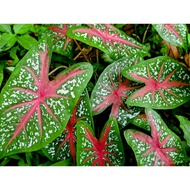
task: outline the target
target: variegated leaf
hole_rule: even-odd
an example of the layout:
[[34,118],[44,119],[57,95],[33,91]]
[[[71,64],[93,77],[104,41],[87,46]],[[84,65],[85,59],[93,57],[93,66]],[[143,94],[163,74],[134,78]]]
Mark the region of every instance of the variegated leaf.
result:
[[179,137],[169,129],[158,114],[153,110],[149,108],[145,110],[148,121],[151,127],[151,136],[149,136],[141,132],[134,130],[129,129],[124,132],[124,136],[125,136],[127,142],[133,150],[135,154],[136,159],[139,166],[160,166],[185,165],[186,163],[186,153],[182,143]]
[[72,24],[50,24],[52,25],[47,25],[47,30],[40,34],[40,38],[42,38],[46,36],[50,36],[52,40],[53,44],[52,51],[69,57],[72,57],[73,53],[73,49],[72,40],[71,38],[67,37],[66,33],[69,28],[73,26]]
[[179,46],[184,48],[187,52],[188,46],[188,41],[187,37],[188,33],[187,26],[184,24],[153,24],[153,26],[157,31],[162,38],[166,41],[170,43],[175,46]]
[[121,71],[125,68],[134,64],[138,63],[138,61],[142,59],[141,58],[137,56],[132,56],[134,57],[126,57],[114,62],[105,68],[104,70],[99,77],[93,90],[91,94],[91,99],[92,111],[93,115],[95,115],[99,114],[104,111],[104,110],[110,106],[112,106],[110,117],[116,118],[119,123],[121,127],[125,127],[133,117],[137,116],[140,112],[142,110],[136,107],[127,107],[124,102],[125,102],[128,97],[135,89],[139,88],[138,84],[129,80],[125,78],[121,75]]
[[135,91],[134,93],[129,96],[126,102],[127,105],[134,106],[146,107],[158,109],[172,109],[177,107],[187,102],[190,98],[190,74],[178,61],[174,60],[169,57],[165,56],[158,56],[160,57],[153,58],[142,62],[136,65],[127,68],[123,70],[122,74],[127,78],[134,81],[143,83],[146,85],[140,89]]
[[15,68],[6,84],[2,90],[0,97],[0,113],[1,111],[0,120],[0,157],[20,152],[25,152],[37,150],[43,147],[60,135],[64,129],[81,94],[86,86],[92,75],[92,66],[88,63],[82,63],[76,64],[65,70],[56,76],[54,80],[50,81],[48,77],[48,73],[51,57],[51,39],[47,38],[40,41],[37,46],[33,47],[19,62]]
[[105,125],[101,133],[99,140],[95,137],[94,132],[92,128],[87,122],[83,121],[82,120],[77,123],[77,165],[80,166],[120,166],[124,165],[124,152],[119,130],[117,123],[115,119],[110,118]]
[[68,122],[66,127],[59,137],[58,137],[46,146],[44,147],[43,151],[50,160],[55,161],[65,160],[69,158],[72,158],[73,163],[75,163],[76,155],[76,141],[77,143],[76,134],[76,124],[79,120],[83,120],[93,127],[94,126],[93,119],[91,114],[91,110],[89,98],[87,90],[85,89],[78,101]]
[[140,114],[138,115],[131,120],[131,124],[132,124],[148,131],[151,131],[151,128],[146,117],[146,114]]
[[134,39],[127,35],[122,31],[109,24],[89,24],[88,27],[82,26],[75,26],[67,30],[67,35],[72,38],[80,41],[97,48],[104,52],[105,53],[110,56],[111,59],[116,60],[129,55],[134,55],[139,54],[142,56],[148,56],[149,54],[147,48],[143,45],[138,42]]

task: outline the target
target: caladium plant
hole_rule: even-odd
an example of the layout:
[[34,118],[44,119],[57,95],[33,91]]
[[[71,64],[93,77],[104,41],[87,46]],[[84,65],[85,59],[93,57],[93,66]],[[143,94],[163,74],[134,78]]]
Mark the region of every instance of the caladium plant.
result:
[[112,118],[110,118],[105,125],[101,132],[99,140],[96,138],[94,132],[92,128],[87,122],[80,120],[77,124],[77,165],[80,166],[120,166],[124,165],[124,159],[125,161],[123,146],[118,126],[116,120]]
[[136,107],[129,107],[125,105],[125,102],[128,97],[135,89],[139,88],[139,85],[135,82],[129,80],[125,78],[121,75],[121,71],[125,68],[132,65],[136,64],[143,58],[141,58],[137,56],[132,56],[134,57],[128,57],[122,58],[117,61],[114,62],[106,67],[99,77],[93,90],[91,94],[91,96],[92,114],[95,115],[99,114],[104,111],[104,110],[110,106],[112,106],[110,117],[116,118],[121,128],[126,126],[132,118],[136,116],[140,113],[141,109],[140,109]]
[[149,59],[138,64],[127,68],[122,71],[123,75],[130,80],[146,84],[145,86],[137,90],[128,97],[126,103],[127,105],[134,106],[147,107],[157,109],[170,109],[175,108],[187,102],[190,98],[190,75],[188,71],[178,61],[174,60],[167,56],[160,56],[155,58]]
[[188,33],[187,26],[184,24],[153,24],[153,26],[157,31],[162,38],[166,41],[172,44],[172,45],[182,47],[187,51],[188,47],[188,39],[187,37]]
[[76,154],[76,144],[77,140],[76,133],[76,124],[79,120],[83,120],[85,121],[94,128],[94,125],[92,117],[90,103],[88,93],[86,88],[83,93],[81,95],[78,101],[68,122],[66,127],[60,136],[58,137],[46,146],[43,149],[43,151],[50,160],[55,161],[65,160],[69,158],[72,158],[73,163],[75,164]]
[[53,24],[49,25],[45,25],[47,28],[48,29],[40,34],[40,38],[42,38],[46,36],[50,36],[52,40],[53,44],[52,51],[69,57],[72,57],[73,53],[73,46],[72,42],[73,40],[66,35],[68,29],[74,25],[71,24]]
[[151,136],[135,130],[129,129],[124,132],[124,136],[125,136],[127,142],[133,150],[135,154],[136,159],[139,166],[160,166],[185,165],[186,163],[186,152],[184,147],[179,137],[169,129],[159,115],[159,114],[150,108],[146,108],[145,111],[148,121],[151,127]]
[[0,157],[1,157],[15,153],[33,151],[42,148],[62,133],[79,98],[86,86],[92,75],[92,66],[88,63],[81,63],[73,65],[56,76],[55,79],[50,81],[48,77],[48,72],[51,58],[52,48],[51,38],[43,39],[24,56],[17,65],[2,90],[0,97],[0,113],[1,111],[0,120]]
[[66,34],[70,37],[85,43],[91,46],[95,47],[99,49],[109,56],[112,60],[117,60],[128,55],[142,54],[140,55],[143,56],[148,56],[149,54],[147,48],[128,35],[122,31],[109,24],[88,24],[88,26],[76,26],[72,27],[68,30]]

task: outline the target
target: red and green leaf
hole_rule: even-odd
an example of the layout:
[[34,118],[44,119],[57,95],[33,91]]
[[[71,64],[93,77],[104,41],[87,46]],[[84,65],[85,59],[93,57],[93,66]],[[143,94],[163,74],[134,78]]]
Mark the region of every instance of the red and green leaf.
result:
[[43,151],[50,160],[55,161],[65,160],[69,158],[72,158],[73,163],[75,163],[76,155],[76,144],[77,140],[76,133],[76,124],[79,120],[83,120],[87,122],[88,122],[89,125],[94,126],[92,117],[91,112],[91,110],[89,98],[87,90],[85,89],[78,101],[68,122],[66,127],[59,137],[58,137],[46,146],[43,150]]
[[52,51],[69,57],[72,57],[73,53],[73,48],[72,39],[67,36],[66,34],[68,29],[74,25],[71,24],[55,24],[46,26],[47,28],[47,30],[43,32],[42,31],[41,38],[42,38],[46,36],[50,36],[52,40],[53,44]]
[[140,62],[140,63],[127,68],[123,70],[122,74],[127,78],[134,81],[143,83],[146,85],[140,89],[136,90],[134,93],[129,96],[126,102],[127,105],[134,106],[146,107],[158,109],[170,109],[175,108],[187,102],[190,98],[190,74],[178,61],[174,60],[169,57],[165,56],[161,56],[155,58]]
[[151,136],[148,136],[148,135],[138,131],[129,129],[124,132],[124,135],[128,144],[129,144],[133,151],[134,151],[138,166],[160,166],[185,165],[186,163],[186,153],[182,143],[179,137],[169,129],[158,114],[153,110],[149,108],[148,107],[145,111],[148,121],[151,127]]
[[65,70],[56,76],[54,80],[50,81],[48,77],[48,74],[51,57],[51,39],[43,39],[24,56],[19,62],[15,68],[6,84],[2,90],[0,97],[0,113],[1,111],[0,120],[0,157],[11,154],[21,152],[25,152],[37,150],[43,147],[60,135],[64,129],[81,94],[85,88],[92,75],[92,66],[88,63],[82,63],[76,64]]
[[77,165],[82,166],[120,166],[124,165],[124,152],[119,130],[116,120],[112,118],[110,118],[107,122],[102,130],[99,140],[95,137],[94,132],[92,128],[87,122],[80,120],[77,124]]
[[184,24],[153,24],[153,26],[157,31],[162,38],[166,41],[172,44],[172,45],[182,47],[187,51],[188,47],[188,39],[187,37],[188,33],[187,26]]
[[136,107],[127,107],[124,102],[125,102],[128,97],[135,89],[139,88],[139,87],[136,82],[131,81],[125,78],[121,75],[121,71],[125,68],[134,64],[138,63],[138,62],[141,58],[137,57],[133,56],[135,57],[126,57],[114,62],[106,67],[99,77],[93,90],[91,94],[91,99],[92,111],[93,115],[95,115],[99,114],[104,111],[104,110],[110,106],[112,106],[110,117],[116,118],[119,123],[122,127],[126,126],[132,118],[139,114],[139,113],[141,109],[140,109]]
[[75,26],[67,30],[67,35],[72,38],[78,40],[91,46],[95,47],[99,49],[109,56],[111,59],[116,60],[129,55],[139,54],[142,56],[147,56],[149,55],[148,51],[145,46],[141,44],[134,39],[127,35],[122,31],[109,24],[88,24],[88,26]]

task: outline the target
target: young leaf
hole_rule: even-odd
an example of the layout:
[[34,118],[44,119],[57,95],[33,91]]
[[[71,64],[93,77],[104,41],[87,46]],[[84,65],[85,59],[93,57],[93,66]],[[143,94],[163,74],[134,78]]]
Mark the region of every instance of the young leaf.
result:
[[190,121],[186,118],[182,116],[176,115],[177,118],[180,122],[180,127],[183,131],[184,133],[184,137],[186,141],[188,146],[190,146]]
[[12,73],[2,91],[0,97],[0,113],[1,111],[0,120],[0,157],[11,154],[21,152],[28,152],[40,149],[59,136],[64,129],[81,94],[86,86],[92,75],[92,66],[88,63],[81,63],[73,65],[56,76],[54,80],[50,81],[48,77],[48,73],[51,57],[51,39],[47,38],[40,41],[37,46],[33,47],[19,62]]
[[88,123],[82,120],[78,121],[77,126],[77,165],[80,166],[120,166],[124,165],[124,152],[119,130],[117,123],[115,119],[110,118],[107,122],[102,130],[99,140],[96,138],[92,129]]
[[184,48],[187,52],[188,47],[188,43],[187,36],[188,32],[187,27],[185,24],[153,24],[153,26],[157,31],[162,38],[166,41],[170,43],[175,46],[179,46]]
[[0,31],[3,32],[7,33],[11,33],[11,28],[10,24],[0,24]]
[[44,153],[50,160],[55,161],[65,160],[69,158],[72,158],[73,163],[75,163],[76,155],[76,123],[81,119],[87,122],[88,122],[89,125],[94,126],[92,117],[91,112],[90,103],[87,90],[85,88],[85,90],[81,95],[75,107],[68,123],[62,134],[46,146],[43,150]]
[[16,34],[23,34],[28,32],[33,26],[33,24],[15,24],[13,25],[13,29],[15,33]]
[[139,113],[141,109],[140,109],[136,107],[127,107],[124,102],[125,102],[128,97],[135,89],[139,88],[139,86],[135,85],[138,83],[136,83],[124,78],[125,77],[121,76],[121,71],[125,68],[134,64],[138,62],[141,58],[135,56],[131,57],[126,57],[114,62],[105,68],[104,70],[99,77],[97,82],[91,94],[91,99],[92,111],[93,115],[96,115],[102,112],[107,108],[110,106],[112,106],[110,117],[116,118],[120,125],[123,127],[134,117],[139,114]]
[[129,129],[124,132],[124,136],[125,136],[127,142],[133,150],[135,154],[136,159],[139,166],[160,166],[185,165],[186,163],[186,153],[182,143],[179,137],[169,129],[158,114],[153,110],[149,108],[144,110],[146,111],[145,112],[149,123],[151,127],[151,136],[149,136],[141,132],[134,130]]
[[134,81],[145,83],[145,86],[140,89],[135,91],[134,93],[129,96],[126,102],[127,105],[145,107],[153,108],[158,109],[172,109],[177,107],[187,102],[190,98],[190,76],[188,71],[177,61],[170,58],[166,56],[160,56],[155,58],[144,61],[136,65],[130,67],[123,70],[122,74],[127,78]]
[[146,114],[140,114],[138,115],[134,118],[131,120],[131,124],[132,124],[148,131],[151,131],[151,128],[146,117]]
[[25,48],[25,49],[30,50],[30,48],[31,48],[36,45],[37,45],[37,40],[29,35],[27,33],[26,35],[18,36],[17,35],[17,40],[19,44]]
[[0,37],[0,51],[4,50],[3,51],[9,50],[12,46],[14,46],[14,45],[16,41],[16,37],[12,34],[7,33],[3,33]]
[[125,57],[129,55],[141,54],[141,56],[144,56],[149,55],[145,46],[139,43],[135,40],[132,38],[128,36],[122,31],[109,24],[89,24],[88,27],[84,26],[75,26],[71,28],[67,31],[67,35],[72,38],[80,41],[97,48],[104,52],[106,54],[110,56],[113,60],[117,60],[123,57]]
[[69,28],[73,26],[72,24],[53,24],[55,25],[51,25],[47,26],[47,30],[41,33],[40,35],[43,39],[44,36],[50,36],[52,38],[53,46],[53,52],[54,52],[70,57],[72,57],[73,52],[72,51],[72,39],[68,37],[67,37],[66,33]]

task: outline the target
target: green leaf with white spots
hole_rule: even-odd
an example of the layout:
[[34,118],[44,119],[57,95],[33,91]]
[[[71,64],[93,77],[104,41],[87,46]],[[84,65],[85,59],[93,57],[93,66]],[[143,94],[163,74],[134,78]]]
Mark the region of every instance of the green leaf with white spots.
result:
[[177,118],[180,122],[180,127],[183,131],[184,135],[184,139],[186,140],[188,146],[190,147],[190,121],[185,117],[178,115],[176,115]]
[[72,42],[73,40],[66,35],[67,30],[74,25],[70,24],[54,24],[52,25],[45,25],[47,28],[47,30],[42,32],[39,36],[42,38],[46,36],[50,36],[52,40],[53,44],[52,51],[60,54],[63,55],[70,57],[72,57],[73,53],[73,47]]
[[94,132],[91,126],[86,122],[81,120],[77,122],[77,165],[80,166],[123,166],[124,164],[125,158],[122,141],[117,123],[116,119],[110,118],[106,123],[104,127],[101,132],[99,140],[95,137]]
[[129,55],[134,55],[138,54],[143,57],[145,56],[149,56],[149,54],[147,48],[143,45],[138,42],[134,39],[129,36],[124,32],[120,30],[109,24],[88,24],[88,26],[75,26],[70,28],[67,32],[67,36],[80,41],[89,45],[95,47],[99,49],[109,56],[111,59],[116,60],[125,57]]
[[90,103],[88,93],[89,92],[85,89],[83,93],[81,95],[76,105],[68,122],[66,127],[59,137],[58,137],[46,146],[44,147],[43,151],[44,153],[50,160],[55,161],[65,160],[69,158],[72,158],[72,162],[76,164],[76,144],[77,140],[76,133],[76,124],[79,120],[83,120],[93,127],[94,125],[92,116],[91,111]]
[[121,128],[126,126],[130,121],[130,120],[136,116],[140,113],[141,109],[136,107],[130,107],[126,106],[124,102],[125,102],[127,98],[131,95],[131,93],[135,91],[135,89],[139,88],[139,85],[135,82],[129,80],[125,78],[121,75],[121,71],[125,68],[138,63],[142,58],[141,58],[137,56],[132,56],[134,57],[126,57],[114,62],[106,67],[99,77],[93,90],[91,94],[91,99],[92,111],[93,115],[95,115],[99,114],[104,111],[104,110],[110,106],[112,107],[110,115],[110,117],[116,118]]
[[153,24],[153,26],[157,31],[162,38],[166,41],[170,43],[175,46],[183,47],[187,52],[188,48],[188,30],[186,25],[184,24]]
[[157,109],[172,109],[177,107],[181,105],[190,100],[190,75],[188,71],[177,61],[167,56],[161,56],[154,58],[143,61],[136,65],[127,68],[122,71],[122,75],[130,80],[146,84],[143,87],[137,90],[132,94],[128,98],[126,102],[127,105],[145,107]]
[[140,166],[174,166],[172,165],[178,166],[185,165],[186,163],[186,152],[184,147],[179,137],[169,129],[159,115],[153,110],[149,108],[146,108],[145,111],[148,121],[151,127],[151,136],[148,135],[143,133],[136,130],[129,129],[124,132],[124,135],[127,142],[132,149],[134,151],[137,163]]
[[146,119],[146,114],[140,114],[138,115],[134,118],[131,120],[131,124],[132,124],[141,128],[148,131],[151,131],[151,128],[149,123],[148,122],[147,117]]
[[0,113],[1,111],[0,120],[0,158],[6,155],[22,152],[28,152],[40,149],[45,146],[61,134],[65,128],[75,106],[81,94],[85,88],[92,75],[92,66],[88,63],[83,62],[73,65],[56,76],[55,79],[50,81],[48,77],[50,63],[52,51],[52,47],[51,38],[41,39],[37,46],[33,47],[18,63],[2,90],[0,97]]

